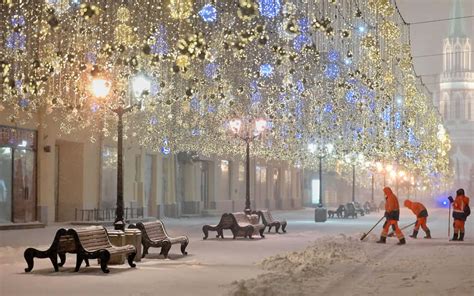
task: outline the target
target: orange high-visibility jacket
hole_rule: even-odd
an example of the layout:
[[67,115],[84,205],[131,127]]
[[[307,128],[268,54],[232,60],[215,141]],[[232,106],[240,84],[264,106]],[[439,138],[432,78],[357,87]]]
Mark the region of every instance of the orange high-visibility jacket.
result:
[[426,214],[422,216],[427,216],[427,212],[426,207],[422,204],[418,202],[413,202],[409,200],[405,200],[404,205],[408,208],[418,217],[423,217],[419,214],[423,211],[425,211]]
[[387,197],[386,200],[385,207],[385,211],[389,213],[393,211],[399,211],[399,203],[397,198],[389,187],[385,187],[383,190]]
[[453,214],[457,212],[457,213],[461,213],[464,214],[464,210],[469,204],[469,197],[468,197],[464,195],[458,195],[455,200],[454,198],[453,207]]

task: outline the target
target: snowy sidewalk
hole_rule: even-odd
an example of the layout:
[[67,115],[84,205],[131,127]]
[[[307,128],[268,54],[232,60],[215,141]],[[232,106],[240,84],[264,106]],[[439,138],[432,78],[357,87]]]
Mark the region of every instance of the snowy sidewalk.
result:
[[[27,274],[22,271],[26,266],[22,254],[26,247],[48,248],[57,228],[65,225],[52,225],[44,229],[28,230],[13,230],[0,232],[0,295],[118,295],[147,296],[169,293],[175,295],[398,295],[446,295],[452,293],[458,295],[471,295],[474,285],[474,226],[471,218],[466,224],[466,241],[462,243],[447,242],[447,209],[431,210],[428,225],[431,229],[434,240],[407,239],[407,246],[396,246],[396,239],[389,239],[386,245],[374,244],[382,228],[378,226],[365,242],[359,242],[360,235],[371,227],[383,213],[373,214],[355,219],[337,219],[322,223],[314,223],[314,210],[306,209],[301,211],[277,212],[273,215],[288,219],[288,234],[268,234],[265,239],[242,239],[232,240],[230,232],[225,232],[226,240],[212,239],[202,240],[202,224],[218,222],[216,217],[177,219],[166,219],[165,224],[170,235],[189,235],[188,256],[181,256],[178,246],[173,246],[168,261],[158,255],[159,249],[150,249],[150,255],[137,264],[137,268],[131,269],[127,264],[110,266],[110,274],[103,274],[95,262],[88,268],[82,267],[78,273],[73,272],[75,256],[70,254],[64,267],[55,273],[48,259],[36,260],[33,272]],[[400,225],[405,225],[414,221],[414,216],[403,210]],[[406,236],[411,232],[405,231]]]

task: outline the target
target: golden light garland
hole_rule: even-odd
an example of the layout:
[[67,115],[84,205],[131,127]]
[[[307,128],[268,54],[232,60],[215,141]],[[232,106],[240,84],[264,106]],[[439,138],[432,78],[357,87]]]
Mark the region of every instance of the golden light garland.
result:
[[[108,109],[127,104],[133,99],[131,83],[136,75],[145,74],[151,85],[147,93],[141,96],[141,106],[125,117],[129,136],[137,136],[140,144],[163,152],[196,151],[205,155],[242,155],[241,143],[229,136],[226,123],[234,117],[263,117],[270,121],[269,130],[261,140],[255,142],[252,150],[255,157],[283,160],[310,168],[318,166],[314,156],[306,149],[309,143],[325,144],[330,143],[335,147],[329,166],[334,169],[348,164],[336,163],[351,153],[364,156],[365,161],[399,162],[407,170],[416,170],[422,178],[450,175],[448,156],[450,145],[448,136],[436,137],[441,120],[413,71],[407,29],[390,0],[365,0],[357,4],[350,0],[307,2],[242,0],[211,2],[207,5],[189,0],[171,0],[166,8],[153,1],[139,0],[125,4],[96,1],[92,4],[78,1],[46,1],[41,4],[21,0],[1,5],[4,31],[0,56],[1,89],[0,111],[7,112],[10,121],[20,124],[27,121],[40,111],[57,121],[62,133],[70,133],[80,128],[91,130],[91,140],[114,135],[115,119]],[[100,77],[112,81],[111,95],[104,99],[93,98],[90,89],[91,80]]]

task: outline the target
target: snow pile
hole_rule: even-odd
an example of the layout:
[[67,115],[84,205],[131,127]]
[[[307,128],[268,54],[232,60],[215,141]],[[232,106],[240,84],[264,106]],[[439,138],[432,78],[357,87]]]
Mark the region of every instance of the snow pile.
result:
[[363,244],[360,240],[360,237],[348,237],[341,235],[337,237],[327,237],[317,241],[302,251],[285,253],[269,257],[258,264],[268,272],[261,275],[254,279],[244,280],[233,282],[231,285],[230,295],[238,296],[255,295],[290,295],[307,294],[308,291],[318,288],[325,277],[331,277],[332,273],[328,270],[331,265],[348,262],[355,263],[363,263],[368,261],[368,257]]
[[341,236],[337,238],[332,237],[326,238],[314,243],[303,251],[281,254],[264,259],[260,264],[263,269],[271,271],[277,270],[281,272],[297,273],[302,272],[314,272],[325,271],[326,267],[332,264],[345,261],[360,262],[367,260],[366,254],[360,250],[361,240],[350,237]]

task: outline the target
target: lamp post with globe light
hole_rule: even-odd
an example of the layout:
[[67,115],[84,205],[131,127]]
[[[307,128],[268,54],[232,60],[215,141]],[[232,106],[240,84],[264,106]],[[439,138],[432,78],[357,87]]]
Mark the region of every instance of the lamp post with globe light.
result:
[[352,167],[352,202],[355,202],[355,185],[356,181],[355,168],[356,164],[360,164],[364,163],[364,155],[360,153],[350,152],[352,153],[346,154],[345,159],[346,163],[350,164]]
[[264,119],[258,119],[244,118],[243,120],[239,119],[233,119],[229,121],[229,128],[233,135],[244,141],[246,145],[246,190],[245,213],[250,214],[251,210],[250,195],[250,144],[264,132],[267,128],[267,121]]
[[319,158],[319,205],[323,207],[323,198],[322,167],[322,159],[329,155],[334,151],[334,147],[332,143],[329,143],[325,145],[320,145],[312,143],[311,143],[309,144],[308,145],[308,150]]
[[[124,212],[124,202],[123,179],[123,115],[133,110],[133,109],[142,107],[142,98],[150,92],[151,82],[145,75],[137,75],[131,79],[131,93],[129,102],[127,103],[121,98],[117,105],[108,109],[116,114],[118,119],[117,128],[117,190],[116,211],[116,215],[114,223],[114,229],[123,231],[125,229]],[[91,82],[91,91],[95,97],[105,99],[109,94],[112,87],[112,83],[106,79],[102,78],[94,78]]]

